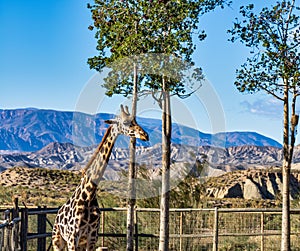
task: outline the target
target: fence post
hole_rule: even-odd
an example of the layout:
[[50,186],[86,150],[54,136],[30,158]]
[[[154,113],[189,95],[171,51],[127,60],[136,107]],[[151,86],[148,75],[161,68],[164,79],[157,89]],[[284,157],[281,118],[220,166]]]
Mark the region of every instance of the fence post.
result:
[[[10,232],[11,232],[9,227],[7,225],[3,230],[3,250],[5,251],[9,251],[11,250],[10,245]],[[4,213],[4,217],[6,223],[9,223],[10,221],[10,211],[8,210],[7,209]]]
[[261,212],[261,251],[264,251],[264,212]]
[[101,214],[102,221],[101,224],[102,241],[102,247],[106,246],[105,245],[105,239],[104,235],[105,229],[105,211],[102,211]]
[[18,197],[14,198],[13,205],[14,205],[12,213],[12,219],[19,217],[19,211],[18,202],[18,198],[16,198]]
[[215,210],[214,219],[214,227],[213,232],[214,230],[213,237],[213,251],[218,251],[218,209],[216,206]]
[[3,228],[1,229],[0,230],[0,248],[1,250],[4,246],[4,242],[3,244],[4,240],[4,228]]
[[28,208],[23,208],[21,211],[21,251],[27,251],[27,241],[28,223]]
[[180,224],[179,229],[180,227],[179,232],[180,230],[180,235],[179,246],[180,244],[179,248],[179,251],[182,251],[182,241],[183,227],[183,213],[181,210],[180,215]]
[[134,212],[135,231],[135,251],[138,251],[138,239],[139,235],[138,228],[138,211],[136,207],[134,209],[135,214]]
[[13,205],[14,205],[12,212],[12,221],[14,222],[12,228],[12,235],[11,237],[13,250],[20,250],[20,221],[15,221],[18,217],[19,219],[19,210],[18,201],[18,197],[15,197],[13,201]]
[[[38,235],[43,234],[41,235],[46,234],[46,215],[44,212],[43,214],[39,213],[37,216],[38,223],[37,228]],[[38,238],[38,242],[37,251],[46,251],[46,237],[44,236]],[[41,208],[39,205],[38,209],[41,210]],[[43,209],[46,209],[45,205]]]

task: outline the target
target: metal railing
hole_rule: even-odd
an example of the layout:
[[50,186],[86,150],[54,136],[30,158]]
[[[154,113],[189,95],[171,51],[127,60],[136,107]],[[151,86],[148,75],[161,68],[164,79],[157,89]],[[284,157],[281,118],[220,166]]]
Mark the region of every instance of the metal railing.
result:
[[20,236],[19,231],[21,222],[21,218],[17,217],[11,220],[10,214],[11,216],[11,211],[9,210],[5,210],[4,213],[4,220],[0,220],[0,249],[4,251],[17,251],[21,250],[20,243]]
[[[230,250],[235,251],[242,250],[279,251],[281,238],[281,209],[220,209],[216,208],[208,209],[187,209],[170,209],[170,250],[183,251],[205,250],[220,251]],[[101,225],[99,234],[101,241],[101,246],[108,247],[108,250],[125,250],[126,244],[126,208],[111,208],[109,209],[102,209]],[[141,208],[137,208],[135,212],[135,250],[157,250],[159,233],[159,209]],[[300,250],[300,241],[298,237],[300,233],[300,210],[296,209],[291,210],[291,230],[292,250]]]
[[[281,209],[220,209],[216,208],[208,209],[184,209],[170,209],[170,250],[181,251],[211,251],[233,251],[246,250],[275,251],[280,250],[281,230]],[[58,208],[19,208],[18,215],[12,210],[3,211],[4,219],[0,225],[0,249],[6,251],[15,251],[19,250],[26,251],[42,251],[51,250],[51,233],[55,216],[57,212]],[[106,247],[110,250],[126,250],[126,218],[127,208],[101,208],[101,214],[98,247]],[[135,208],[135,232],[134,239],[136,251],[153,250],[157,250],[159,238],[159,218],[160,210],[153,208]],[[292,250],[300,250],[300,211],[298,208],[291,210],[291,242]]]

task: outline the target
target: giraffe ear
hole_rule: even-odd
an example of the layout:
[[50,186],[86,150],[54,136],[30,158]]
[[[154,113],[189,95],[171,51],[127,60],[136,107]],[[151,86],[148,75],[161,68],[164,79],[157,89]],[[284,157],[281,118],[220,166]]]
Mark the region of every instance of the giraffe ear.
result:
[[104,122],[107,124],[116,124],[117,122],[113,120],[105,120]]

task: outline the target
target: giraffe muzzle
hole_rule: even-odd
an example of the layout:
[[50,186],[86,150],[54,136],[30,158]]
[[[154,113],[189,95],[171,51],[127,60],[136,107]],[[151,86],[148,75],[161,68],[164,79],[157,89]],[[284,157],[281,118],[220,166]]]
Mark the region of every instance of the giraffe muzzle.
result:
[[145,132],[141,134],[140,135],[140,139],[143,141],[149,141],[149,137],[147,133]]

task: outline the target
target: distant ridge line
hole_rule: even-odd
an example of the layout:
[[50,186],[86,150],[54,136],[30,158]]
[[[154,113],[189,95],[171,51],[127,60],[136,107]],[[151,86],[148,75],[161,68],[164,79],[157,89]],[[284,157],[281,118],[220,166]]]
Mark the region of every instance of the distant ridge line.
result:
[[[91,146],[99,143],[107,127],[103,121],[114,116],[113,114],[103,113],[99,113],[92,115],[81,112],[67,111],[60,111],[48,109],[28,108],[21,108],[19,109],[0,109],[0,150],[15,151],[36,151],[41,149],[52,142],[71,143],[81,146]],[[211,145],[215,146],[224,147],[248,145],[263,146],[269,146],[281,148],[281,144],[270,138],[255,132],[222,132],[214,134],[204,133],[198,130],[182,125],[174,123],[172,133],[172,142],[176,144],[195,146]],[[140,123],[150,135],[150,142],[147,144],[138,141],[138,145],[151,146],[161,142],[161,123],[160,119],[138,117],[137,119]],[[121,136],[117,143],[117,147],[128,147],[128,139]]]

